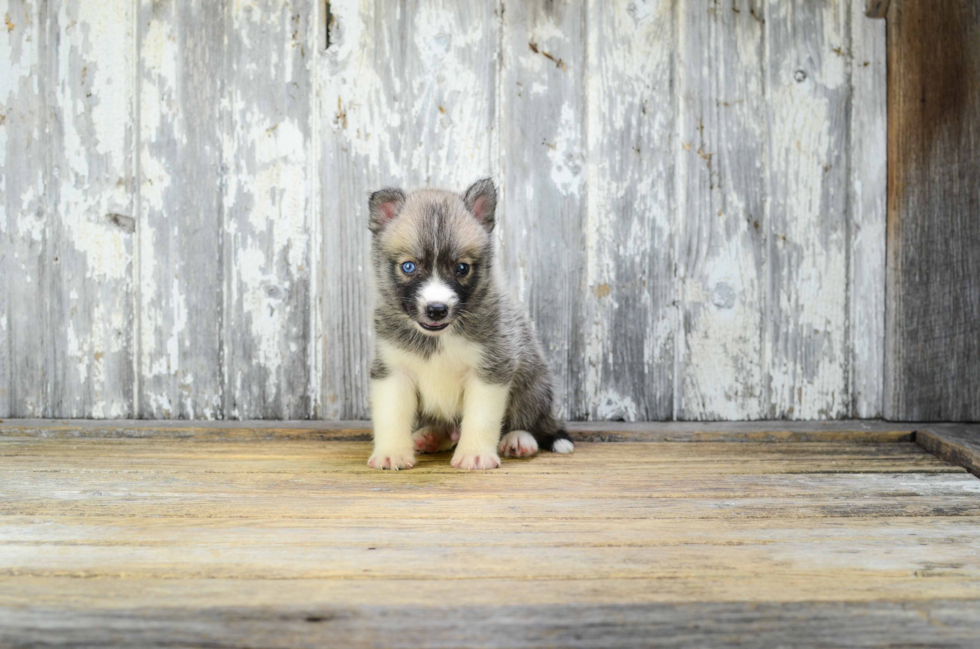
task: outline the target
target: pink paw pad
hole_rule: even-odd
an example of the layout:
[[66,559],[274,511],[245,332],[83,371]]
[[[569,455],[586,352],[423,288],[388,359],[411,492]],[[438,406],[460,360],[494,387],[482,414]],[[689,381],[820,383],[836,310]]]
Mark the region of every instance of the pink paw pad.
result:
[[501,440],[498,449],[501,454],[510,457],[527,457],[536,454],[539,449],[536,439],[529,433],[525,431],[512,431],[504,436]]
[[450,464],[455,468],[466,470],[486,470],[496,468],[500,466],[500,457],[495,453],[485,453],[481,454],[467,454],[454,456]]
[[452,429],[457,432],[454,440],[452,431],[427,426],[419,429],[413,433],[413,445],[416,452],[425,453],[437,453],[451,448],[454,443],[458,440],[458,431]]
[[373,454],[369,459],[367,463],[369,467],[374,469],[391,470],[409,469],[413,467],[415,462],[411,455],[403,454],[385,454]]

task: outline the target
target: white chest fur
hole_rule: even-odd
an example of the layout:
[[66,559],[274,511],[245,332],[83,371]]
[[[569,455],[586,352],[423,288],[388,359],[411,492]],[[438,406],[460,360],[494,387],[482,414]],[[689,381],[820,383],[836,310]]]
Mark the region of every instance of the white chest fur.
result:
[[440,350],[426,358],[382,342],[379,346],[383,361],[395,370],[404,372],[412,379],[418,389],[421,409],[427,413],[451,421],[462,415],[464,385],[467,377],[479,365],[483,351],[481,346],[454,336],[443,336],[440,340]]

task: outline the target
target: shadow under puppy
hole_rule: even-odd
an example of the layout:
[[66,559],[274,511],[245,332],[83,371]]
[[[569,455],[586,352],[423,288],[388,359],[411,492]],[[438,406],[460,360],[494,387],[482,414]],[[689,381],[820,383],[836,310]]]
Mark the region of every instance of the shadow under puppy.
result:
[[573,445],[552,414],[553,388],[538,342],[523,312],[502,286],[495,265],[492,236],[497,194],[490,178],[475,182],[463,195],[437,190],[420,190],[407,194],[392,187],[375,192],[369,200],[376,305],[373,313],[378,345],[371,370],[374,449],[367,465],[380,469],[402,469],[414,466],[416,452],[431,453],[456,448],[450,464],[460,469],[490,469],[500,466],[499,454],[515,457],[529,456],[542,448],[561,453],[573,452]]

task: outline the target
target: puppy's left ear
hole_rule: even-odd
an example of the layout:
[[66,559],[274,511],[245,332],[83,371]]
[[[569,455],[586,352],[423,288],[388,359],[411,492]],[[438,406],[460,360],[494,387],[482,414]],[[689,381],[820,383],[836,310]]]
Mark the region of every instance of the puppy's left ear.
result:
[[495,223],[495,213],[497,194],[493,181],[489,178],[485,178],[476,182],[467,189],[463,196],[467,208],[488,231],[492,231]]

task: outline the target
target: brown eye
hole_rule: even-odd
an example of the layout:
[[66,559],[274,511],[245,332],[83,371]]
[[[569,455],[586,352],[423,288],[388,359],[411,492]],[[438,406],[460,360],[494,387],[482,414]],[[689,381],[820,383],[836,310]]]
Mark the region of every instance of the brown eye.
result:
[[463,277],[467,275],[470,269],[469,264],[461,262],[456,265],[455,269],[455,273],[457,277]]

